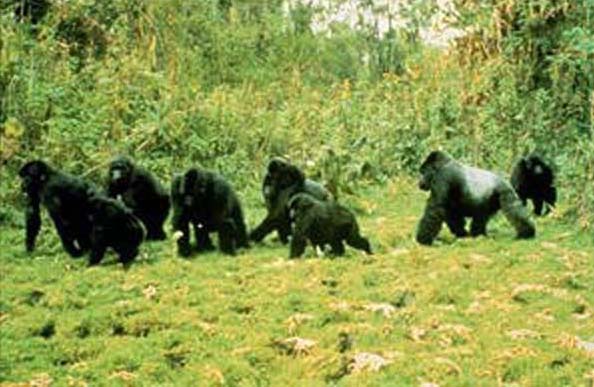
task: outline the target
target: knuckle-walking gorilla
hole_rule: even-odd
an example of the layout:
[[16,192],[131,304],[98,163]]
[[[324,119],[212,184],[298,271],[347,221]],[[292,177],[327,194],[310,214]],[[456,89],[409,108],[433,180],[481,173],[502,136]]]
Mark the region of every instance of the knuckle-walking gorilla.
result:
[[276,230],[282,243],[286,244],[291,233],[291,226],[287,208],[289,199],[294,195],[301,192],[307,193],[320,200],[326,201],[332,199],[332,195],[319,183],[306,178],[304,173],[300,169],[282,158],[274,157],[269,163],[267,167],[267,172],[263,181],[262,190],[262,194],[264,198],[267,210],[267,215],[263,220],[250,234],[250,239],[259,242],[272,232]]
[[343,242],[354,248],[364,251],[369,254],[373,254],[369,241],[360,234],[359,227],[354,214],[343,206],[333,201],[321,201],[306,193],[300,193],[293,196],[288,203],[291,221],[293,225],[293,234],[290,247],[290,258],[300,257],[305,250],[308,240],[315,247],[319,247],[323,249],[325,245],[330,245],[332,254],[339,256],[343,255],[345,250]]
[[92,224],[88,217],[89,207],[89,195],[94,189],[80,178],[61,172],[51,167],[43,161],[36,160],[28,162],[20,169],[19,174],[22,180],[22,187],[27,196],[26,215],[26,250],[30,252],[34,251],[36,239],[41,227],[40,206],[43,205],[47,210],[55,226],[63,246],[67,253],[73,257],[81,257],[90,247],[90,239]]
[[110,247],[118,254],[120,262],[126,267],[134,260],[138,253],[138,247],[143,242],[145,235],[145,229],[141,221],[135,216],[131,210],[115,199],[98,196],[92,196],[89,201],[89,218],[93,225],[91,236],[91,250],[89,258],[89,265],[95,265],[100,263],[103,258],[107,248]]
[[486,235],[487,223],[496,212],[501,209],[507,219],[515,229],[518,238],[531,238],[535,236],[535,227],[511,185],[504,179],[493,172],[461,164],[444,152],[433,150],[420,167],[421,178],[419,182],[419,188],[431,192],[424,213],[418,225],[416,238],[419,243],[426,245],[430,245],[439,232],[444,221],[452,233],[458,237],[464,237],[469,235],[466,229],[465,218],[472,218],[470,229],[470,236]]
[[550,210],[549,206],[554,207],[556,203],[557,193],[554,183],[554,173],[552,169],[544,160],[541,156],[534,153],[520,159],[515,165],[512,171],[511,183],[525,207],[528,199],[532,200],[534,208],[534,214],[538,216],[545,214],[547,214]]
[[147,230],[147,240],[162,240],[167,237],[163,229],[163,225],[168,215],[170,207],[169,195],[166,190],[149,171],[135,164],[128,157],[118,156],[110,162],[107,192],[109,196],[113,198],[121,197],[122,200],[144,224]]
[[209,233],[218,232],[219,247],[222,252],[233,255],[238,247],[249,247],[243,213],[238,197],[228,182],[221,176],[213,172],[192,168],[182,175],[175,178],[172,183],[171,194],[173,206],[173,227],[175,231],[180,231],[182,235],[178,240],[178,253],[182,256],[189,256],[192,251],[190,244],[190,234],[189,225],[192,224],[196,240],[196,247],[198,251],[208,250],[213,248]]

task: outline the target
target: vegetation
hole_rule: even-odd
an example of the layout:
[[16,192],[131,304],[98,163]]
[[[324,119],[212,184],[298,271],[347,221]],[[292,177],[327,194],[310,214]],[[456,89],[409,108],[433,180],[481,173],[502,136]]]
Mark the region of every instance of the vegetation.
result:
[[[14,0],[0,2],[0,260],[2,275],[0,294],[0,383],[26,382],[83,385],[223,384],[227,385],[330,384],[359,385],[398,384],[483,385],[510,383],[541,385],[581,385],[594,378],[592,363],[594,271],[592,263],[594,215],[594,2],[563,0],[454,0],[445,20],[467,32],[445,51],[424,46],[419,33],[436,11],[429,1],[412,1],[406,10],[410,22],[381,36],[373,24],[354,29],[334,22],[327,33],[313,33],[311,22],[321,10],[293,3],[288,12],[281,1],[81,0],[55,3],[36,26],[13,21]],[[243,201],[249,226],[260,220],[264,210],[259,190],[264,163],[273,155],[287,155],[315,178],[325,182],[358,216],[378,253],[370,259],[351,251],[344,260],[314,259],[287,261],[287,249],[271,241],[233,259],[210,253],[188,261],[177,258],[173,241],[145,245],[143,258],[126,273],[116,264],[86,270],[83,262],[67,258],[46,218],[37,254],[24,254],[22,203],[16,172],[24,161],[37,157],[102,185],[108,160],[118,153],[129,154],[168,183],[172,174],[196,164],[220,171],[235,185]],[[421,249],[410,238],[425,199],[411,181],[423,156],[438,147],[465,161],[508,173],[514,161],[526,151],[539,150],[555,163],[561,199],[554,215],[537,221],[538,238],[514,243],[503,219],[497,219],[488,238],[455,241],[444,231],[440,246]],[[359,351],[377,354],[390,364],[378,372],[357,374],[349,360]],[[282,340],[296,336],[311,340],[297,350]]]

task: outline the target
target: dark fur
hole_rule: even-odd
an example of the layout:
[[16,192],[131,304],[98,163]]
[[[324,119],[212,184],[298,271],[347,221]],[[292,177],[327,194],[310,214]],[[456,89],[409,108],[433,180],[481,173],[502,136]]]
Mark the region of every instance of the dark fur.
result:
[[546,215],[550,210],[549,206],[554,207],[556,203],[557,195],[556,189],[554,185],[554,173],[551,167],[538,155],[534,153],[520,159],[514,166],[511,177],[511,182],[522,202],[526,207],[528,198],[532,200],[534,208],[534,213],[539,216],[543,214],[543,207]]
[[267,210],[267,214],[265,218],[250,234],[250,239],[258,242],[265,238],[268,234],[276,230],[282,243],[286,244],[291,233],[291,227],[287,207],[289,199],[294,195],[301,192],[305,192],[319,199],[324,201],[332,199],[332,195],[319,183],[305,178],[304,174],[300,169],[281,158],[273,158],[268,165],[262,188],[262,192],[265,202]]
[[492,172],[467,166],[458,162],[442,151],[434,151],[429,155],[420,168],[421,176],[419,183],[420,189],[431,192],[423,215],[418,226],[416,238],[419,243],[427,245],[431,244],[440,231],[442,223],[445,221],[452,233],[458,237],[468,236],[465,225],[465,218],[470,217],[472,221],[470,231],[470,236],[486,235],[486,227],[489,220],[500,208],[508,220],[516,230],[518,238],[531,238],[535,236],[535,227],[510,184],[505,180]]
[[49,1],[45,0],[13,0],[16,5],[14,12],[14,19],[20,22],[29,21],[33,25],[37,24],[46,15],[49,10],[51,5]]
[[93,196],[89,202],[89,218],[93,225],[91,236],[91,251],[89,259],[89,265],[95,265],[100,263],[104,256],[105,252],[108,247],[112,248],[119,256],[120,262],[126,267],[134,260],[138,253],[138,248],[144,239],[145,231],[141,221],[135,216],[131,210],[118,201],[110,198],[98,196]]
[[140,219],[147,228],[147,240],[162,240],[167,237],[163,229],[163,225],[168,215],[170,207],[169,195],[160,183],[156,180],[152,174],[145,169],[136,165],[128,158],[119,156],[112,161],[109,168],[108,189],[108,196],[115,198],[121,197],[125,205],[133,211],[134,215]]
[[333,254],[339,256],[343,255],[345,251],[343,241],[353,247],[372,255],[371,247],[368,240],[360,235],[359,228],[354,214],[343,206],[333,201],[321,201],[306,193],[300,193],[293,196],[288,202],[291,220],[293,224],[293,235],[290,248],[290,258],[300,257],[304,251],[308,240],[315,246],[322,248],[326,245],[330,245]]
[[173,229],[182,232],[182,236],[178,240],[178,252],[182,257],[191,255],[189,224],[193,225],[198,251],[212,249],[212,243],[208,233],[218,232],[220,250],[225,253],[233,255],[237,247],[249,247],[242,209],[238,198],[231,186],[224,178],[215,173],[194,168],[189,170],[182,176],[177,176],[172,183],[171,193],[173,206]]
[[18,172],[22,180],[22,187],[27,196],[26,217],[26,250],[30,252],[34,251],[36,239],[41,227],[40,204],[47,209],[61,239],[64,248],[71,257],[81,257],[90,247],[90,238],[92,226],[88,216],[89,210],[89,199],[93,192],[93,188],[81,179],[54,169],[40,159],[26,163]]

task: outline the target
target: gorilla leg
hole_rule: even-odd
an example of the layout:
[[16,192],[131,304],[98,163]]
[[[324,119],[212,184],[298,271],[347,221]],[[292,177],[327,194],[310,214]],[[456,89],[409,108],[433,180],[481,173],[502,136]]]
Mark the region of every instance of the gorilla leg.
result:
[[250,234],[250,239],[256,242],[259,242],[276,228],[277,222],[275,218],[269,215],[267,215],[260,225],[257,226]]
[[234,210],[232,215],[233,221],[235,228],[235,238],[237,247],[243,247],[247,248],[249,245],[247,233],[247,229],[244,221],[243,214],[240,207],[238,205]]
[[188,219],[184,216],[180,215],[174,215],[173,222],[173,229],[176,231],[180,231],[182,234],[177,241],[178,249],[178,254],[183,257],[188,257],[191,253],[190,238],[189,223]]
[[451,214],[447,214],[446,223],[451,232],[457,237],[464,237],[469,236],[465,228],[465,221],[464,217],[459,216],[449,213]]
[[291,234],[291,226],[290,221],[285,221],[283,222],[279,222],[277,229],[277,233],[280,241],[282,242],[280,243],[287,244],[289,241],[289,237]]
[[225,219],[222,223],[220,227],[218,232],[219,240],[219,245],[220,249],[223,253],[231,255],[235,255],[237,230],[235,225],[232,219]]
[[526,239],[535,237],[535,227],[529,217],[525,207],[521,203],[517,196],[511,187],[504,187],[499,193],[499,199],[501,208],[506,218],[512,225],[515,229],[517,234],[517,238]]
[[472,237],[476,237],[482,235],[487,235],[486,228],[487,224],[489,220],[489,217],[485,216],[476,216],[478,217],[474,217],[471,223],[471,227],[470,234]]
[[56,227],[58,233],[61,239],[62,244],[64,248],[68,254],[75,258],[80,257],[84,254],[85,250],[79,245],[78,247],[75,243],[75,239],[72,232],[62,221],[60,217],[56,216],[51,216],[53,220]]
[[416,238],[419,244],[431,245],[436,236],[438,235],[445,217],[445,208],[435,200],[430,198],[425,209],[425,211],[418,225]]
[[94,230],[92,237],[92,243],[91,250],[89,258],[88,265],[91,266],[99,264],[103,258],[107,248],[105,241],[105,237],[102,231]]
[[211,251],[215,249],[215,248],[209,235],[209,233],[203,230],[203,226],[197,224],[193,224],[193,228],[196,241],[196,250],[199,252],[207,251]]
[[368,240],[360,235],[358,231],[353,233],[346,239],[346,243],[350,246],[357,249],[364,251],[368,254],[372,254],[372,252],[370,244]]
[[345,249],[344,245],[342,241],[343,240],[336,240],[331,243],[331,250],[332,254],[336,256],[340,256],[344,255]]
[[28,199],[26,211],[26,249],[28,253],[34,251],[36,238],[40,230],[41,225],[40,208],[39,198],[33,197],[28,196]]
[[542,215],[543,207],[543,199],[541,198],[535,198],[533,199],[534,209],[534,214],[538,216]]

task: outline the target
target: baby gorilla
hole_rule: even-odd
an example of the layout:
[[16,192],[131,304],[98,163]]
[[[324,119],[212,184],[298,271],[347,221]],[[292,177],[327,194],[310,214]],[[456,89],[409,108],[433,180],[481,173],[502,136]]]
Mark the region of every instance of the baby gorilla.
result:
[[20,169],[19,174],[22,181],[22,188],[27,197],[26,216],[26,250],[30,252],[34,251],[36,239],[41,227],[40,205],[42,205],[47,209],[59,235],[63,246],[67,253],[73,257],[80,257],[90,248],[91,223],[88,218],[90,192],[94,189],[82,179],[56,170],[43,161],[36,160],[28,162]]
[[220,250],[227,254],[234,255],[237,247],[249,247],[243,213],[237,196],[229,183],[218,174],[194,168],[187,171],[184,175],[175,177],[172,183],[171,194],[173,206],[173,229],[182,233],[178,241],[178,255],[186,257],[191,254],[189,224],[192,223],[196,239],[198,251],[213,249],[209,233],[218,232]]
[[133,211],[134,215],[138,217],[147,228],[147,240],[162,240],[167,237],[163,229],[163,225],[168,215],[170,205],[168,193],[149,171],[136,165],[128,158],[121,156],[112,160],[109,170],[108,187],[108,196],[115,198],[121,197],[125,205]]
[[89,199],[89,219],[93,225],[91,236],[91,251],[89,259],[89,266],[99,264],[103,258],[107,248],[110,247],[119,255],[120,262],[127,268],[137,255],[139,246],[145,238],[145,230],[141,222],[137,217],[133,215],[133,212],[118,201],[107,197],[94,196]]
[[545,208],[545,215],[550,211],[549,206],[554,207],[556,202],[557,194],[554,184],[554,173],[550,166],[538,155],[533,153],[526,157],[521,158],[516,164],[513,169],[511,177],[511,182],[522,202],[526,207],[528,198],[532,200],[534,207],[534,213],[539,216],[543,214],[543,209],[544,203],[549,204]]
[[369,241],[360,235],[359,228],[354,215],[351,211],[335,202],[324,202],[304,193],[300,193],[293,196],[289,201],[289,207],[290,217],[293,224],[293,235],[290,247],[290,258],[301,257],[306,247],[308,239],[314,247],[322,248],[327,244],[331,246],[332,253],[337,256],[343,255],[345,251],[343,241],[353,247],[364,251],[368,254],[372,254]]
[[259,242],[274,230],[276,230],[282,243],[287,243],[291,230],[290,221],[287,210],[287,205],[290,198],[294,195],[301,192],[307,193],[320,200],[326,201],[332,199],[332,195],[319,183],[305,178],[304,173],[300,169],[282,158],[276,157],[269,162],[262,187],[262,192],[265,202],[267,210],[267,214],[263,221],[250,233],[250,239]]
[[458,162],[442,151],[432,151],[420,167],[421,177],[418,188],[431,192],[423,215],[418,226],[416,238],[419,243],[426,245],[430,245],[438,234],[444,220],[452,233],[458,237],[464,237],[468,235],[465,226],[465,217],[472,218],[470,236],[486,235],[486,226],[491,217],[500,209],[516,230],[518,238],[530,238],[535,236],[535,227],[510,184],[501,177],[492,172],[468,166]]

